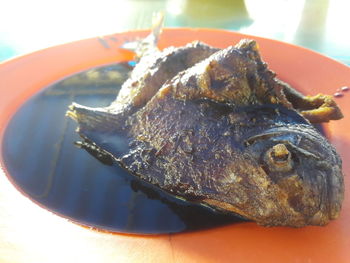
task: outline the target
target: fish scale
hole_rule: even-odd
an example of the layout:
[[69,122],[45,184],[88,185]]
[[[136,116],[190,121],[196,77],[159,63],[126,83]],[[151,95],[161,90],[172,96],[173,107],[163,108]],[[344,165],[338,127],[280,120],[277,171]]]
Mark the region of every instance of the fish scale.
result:
[[[265,226],[285,226],[300,227],[308,225],[324,225],[339,215],[344,189],[341,159],[324,136],[317,131],[311,123],[325,122],[342,118],[342,113],[330,96],[320,94],[313,97],[306,97],[295,90],[289,85],[279,80],[262,59],[255,41],[245,39],[236,44],[220,51],[199,43],[166,51],[142,57],[134,69],[135,75],[125,82],[115,102],[105,108],[90,108],[73,103],[67,115],[78,122],[78,133],[109,153],[118,164],[136,177],[177,197],[228,213],[236,214]],[[131,143],[123,154],[111,146],[100,143],[107,132],[122,134]],[[277,149],[283,149],[289,158],[278,158]],[[167,75],[169,71],[165,64],[172,65],[176,70]],[[89,134],[99,134],[94,138],[89,138]],[[320,161],[330,163],[327,168]],[[203,56],[197,55],[204,50]],[[186,60],[180,59],[186,54]],[[159,60],[163,56],[168,59]],[[108,128],[114,127],[115,131]]]

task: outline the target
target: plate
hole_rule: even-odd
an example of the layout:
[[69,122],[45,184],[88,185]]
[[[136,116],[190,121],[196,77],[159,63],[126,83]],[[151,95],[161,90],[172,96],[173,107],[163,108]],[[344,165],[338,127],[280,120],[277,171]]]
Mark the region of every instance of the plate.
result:
[[[218,262],[230,262],[235,261],[256,262],[257,260],[269,262],[278,261],[290,262],[301,261],[325,261],[343,262],[348,261],[346,248],[350,246],[350,201],[347,193],[340,218],[323,227],[308,227],[297,229],[277,227],[267,228],[260,227],[253,223],[240,223],[187,233],[149,237],[118,235],[117,240],[126,244],[120,252],[130,256],[133,252],[131,248],[138,242],[143,245],[137,248],[139,260],[145,256],[156,256],[157,261],[166,261],[170,255],[179,261]],[[68,76],[94,67],[132,60],[132,54],[119,48],[125,41],[145,36],[147,32],[139,31],[118,34],[75,42],[47,49],[8,61],[0,65],[0,111],[2,112],[0,120],[1,165],[8,179],[25,195],[30,197],[30,193],[25,191],[9,171],[9,166],[3,153],[5,132],[12,118],[20,107],[34,94]],[[332,94],[340,87],[350,85],[350,69],[345,65],[306,49],[277,41],[224,31],[200,29],[165,29],[159,43],[161,49],[170,45],[179,46],[194,40],[200,40],[208,44],[222,48],[235,44],[242,38],[249,37],[258,41],[263,58],[280,78],[304,93],[311,94],[323,93]],[[348,120],[349,110],[348,96],[345,92],[344,96],[337,101],[345,116],[343,120],[329,123],[326,128],[330,140],[343,158],[345,175],[350,171],[350,157],[349,148],[350,138]],[[159,246],[156,252],[150,252],[157,242],[170,245]],[[346,190],[350,181],[345,177]]]

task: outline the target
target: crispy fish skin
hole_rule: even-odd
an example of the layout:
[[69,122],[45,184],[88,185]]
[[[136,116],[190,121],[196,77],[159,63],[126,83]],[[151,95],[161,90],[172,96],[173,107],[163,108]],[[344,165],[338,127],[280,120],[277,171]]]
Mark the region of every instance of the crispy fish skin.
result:
[[[342,199],[342,184],[341,161],[327,141],[295,112],[281,108],[266,108],[260,107],[235,109],[225,106],[214,105],[208,101],[187,102],[183,103],[165,97],[155,105],[149,104],[150,108],[139,112],[130,135],[137,134],[139,140],[131,146],[130,154],[122,157],[119,161],[123,167],[139,177],[173,194],[210,205],[216,208],[237,213],[262,225],[285,225],[298,227],[311,224],[323,225],[338,215]],[[282,163],[282,169],[275,171],[276,162],[264,159],[276,145],[284,146],[288,155],[293,156],[286,164]],[[293,124],[293,130],[286,128],[286,124]],[[312,172],[305,171],[306,167],[313,168]],[[179,109],[175,114],[172,110],[175,106]],[[276,118],[275,110],[279,110],[280,115]],[[158,116],[161,109],[165,114]],[[138,126],[139,121],[143,122],[142,126]]]
[[[325,96],[319,99],[318,103],[311,103],[312,99],[293,91],[291,87],[276,78],[274,74],[261,59],[256,42],[251,40],[243,40],[235,46],[215,52],[192,67],[178,73],[171,80],[167,80],[147,94],[142,104],[134,104],[132,113],[126,115],[112,110],[113,104],[105,109],[93,109],[73,104],[68,115],[77,120],[79,126],[78,131],[83,137],[87,137],[107,152],[122,166],[134,175],[174,195],[218,209],[239,214],[264,226],[286,226],[299,227],[309,225],[324,225],[339,215],[343,198],[344,188],[341,159],[330,144],[310,123],[306,116],[313,116],[310,120],[317,118],[317,122],[341,118],[341,112],[335,103],[329,102],[329,97]],[[100,138],[109,134],[122,134],[128,143],[127,149],[122,152],[115,148],[101,143]],[[128,101],[138,101],[135,96]],[[117,103],[123,104],[123,100]]]
[[[180,72],[189,68],[218,51],[219,49],[212,47],[198,41],[195,41],[183,47],[176,48],[171,46],[161,52],[157,52],[152,55],[149,54],[141,58],[139,62],[132,72],[130,77],[122,86],[115,101],[109,106],[105,108],[90,108],[74,103],[70,106],[71,110],[66,115],[79,122],[79,126],[85,126],[86,129],[93,129],[101,131],[109,131],[118,129],[122,129],[123,124],[128,116],[142,107],[155,95],[165,82],[170,80]],[[79,107],[78,111],[72,110]]]
[[125,110],[126,107],[130,107],[136,109],[145,105],[155,94],[166,81],[170,80],[178,73],[194,65],[200,61],[208,57],[218,51],[218,49],[209,46],[200,42],[196,41],[179,48],[170,47],[161,52],[143,57],[133,71],[130,77],[122,86],[117,98],[110,108],[115,111],[118,109]]

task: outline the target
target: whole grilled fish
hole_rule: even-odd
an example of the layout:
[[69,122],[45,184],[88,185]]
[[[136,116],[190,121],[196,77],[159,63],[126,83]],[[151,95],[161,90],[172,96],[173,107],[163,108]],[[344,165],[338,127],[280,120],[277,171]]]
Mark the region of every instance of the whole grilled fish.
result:
[[343,198],[344,189],[341,159],[331,145],[311,124],[341,118],[342,114],[330,96],[322,95],[311,97],[304,96],[277,78],[261,59],[256,41],[243,39],[237,45],[221,50],[196,42],[177,48],[172,47],[142,57],[129,78],[124,84],[116,100],[107,108],[91,108],[76,104],[71,105],[67,115],[78,122],[78,132],[88,145],[98,150],[98,158],[114,160],[135,176],[175,196],[223,211],[235,213],[265,226],[275,226],[279,225],[297,227],[308,225],[324,225],[339,215]]

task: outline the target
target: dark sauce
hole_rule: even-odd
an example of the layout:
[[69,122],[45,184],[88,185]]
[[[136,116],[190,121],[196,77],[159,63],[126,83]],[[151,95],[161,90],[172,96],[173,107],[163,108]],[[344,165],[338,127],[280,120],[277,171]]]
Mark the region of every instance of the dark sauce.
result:
[[138,180],[117,165],[104,165],[86,151],[74,146],[75,142],[81,140],[75,131],[76,123],[65,116],[68,107],[73,101],[87,106],[100,107],[109,105],[115,98],[121,85],[127,77],[133,65],[129,63],[121,63],[94,69],[71,76],[43,90],[28,100],[13,117],[5,131],[2,153],[11,178],[25,194],[51,211],[84,225],[114,232],[151,234],[168,233],[196,230],[244,221],[242,218],[216,212],[211,209],[177,199],[153,187]]

